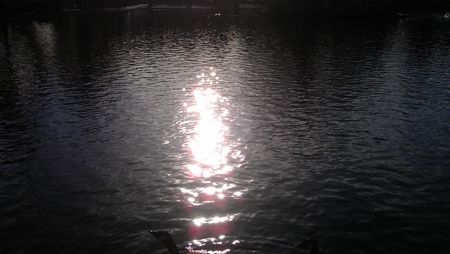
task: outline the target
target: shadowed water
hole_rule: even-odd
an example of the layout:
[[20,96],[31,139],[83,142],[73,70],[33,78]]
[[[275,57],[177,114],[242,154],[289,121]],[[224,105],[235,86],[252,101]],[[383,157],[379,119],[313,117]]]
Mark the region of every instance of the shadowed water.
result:
[[443,19],[367,20],[305,20],[292,22],[267,19],[249,12],[231,13],[163,11],[87,13],[48,18],[30,18],[4,22],[0,36],[0,202],[1,206],[0,241],[6,253],[163,253],[163,246],[148,234],[149,229],[170,231],[181,248],[195,248],[217,253],[304,253],[291,247],[305,237],[317,238],[323,253],[447,253],[450,228],[450,182],[450,22]]

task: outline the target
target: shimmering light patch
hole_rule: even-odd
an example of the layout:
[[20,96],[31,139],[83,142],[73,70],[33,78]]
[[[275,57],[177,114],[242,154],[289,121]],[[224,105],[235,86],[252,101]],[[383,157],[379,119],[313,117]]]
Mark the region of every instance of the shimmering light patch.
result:
[[233,196],[237,196],[238,197],[242,195],[242,192],[238,191],[234,193]]
[[224,235],[228,234],[230,230],[229,222],[233,220],[234,216],[230,215],[228,216],[220,217],[218,216],[210,218],[199,218],[192,220],[193,224],[189,226],[188,231],[191,237],[196,238],[206,235],[213,235],[217,236]]
[[200,226],[204,224],[214,224],[226,222],[231,221],[235,218],[234,217],[233,215],[228,215],[230,216],[218,217],[218,216],[210,218],[198,218],[193,220],[193,223],[198,226]]
[[[200,205],[203,203],[213,203],[219,199],[223,199],[227,196],[232,196],[228,194],[230,188],[236,187],[234,184],[225,184],[214,182],[209,185],[211,186],[192,189],[181,188],[180,190],[184,197],[186,201],[190,204],[195,206]],[[236,192],[232,195],[236,197]]]
[[229,156],[231,149],[227,144],[228,143],[225,139],[225,134],[229,131],[229,127],[222,122],[229,114],[228,110],[222,104],[226,101],[216,91],[208,86],[217,84],[219,78],[213,68],[211,67],[209,75],[203,73],[197,76],[199,80],[197,89],[192,92],[194,99],[193,105],[186,105],[188,113],[194,113],[198,116],[198,120],[195,126],[188,144],[195,163],[188,166],[189,171],[193,176],[208,178],[214,175],[230,173],[234,169],[229,165],[227,165],[228,161],[227,157]]
[[206,218],[196,218],[198,219],[194,219],[193,222],[195,225],[200,226],[204,223],[206,222]]
[[[216,238],[207,238],[205,239],[197,240],[193,240],[186,248],[188,252],[193,254],[196,253],[201,254],[199,253],[212,254],[222,254],[229,253],[231,249],[225,248],[227,249],[221,249],[214,246],[219,246],[223,244],[220,240],[218,242]],[[220,239],[224,239],[226,237],[222,235],[218,238]]]
[[[234,189],[235,185],[220,182],[221,177],[227,180],[231,177],[236,162],[243,162],[243,157],[240,151],[236,151],[236,141],[228,140],[230,128],[227,126],[227,122],[231,122],[228,100],[215,90],[222,87],[217,73],[212,67],[210,70],[197,76],[198,83],[189,89],[182,90],[191,92],[186,94],[191,101],[183,103],[187,118],[192,120],[184,122],[183,126],[190,126],[186,129],[183,129],[188,136],[185,145],[189,150],[191,161],[186,167],[188,175],[195,181],[193,189],[180,189],[184,199],[184,210],[189,213],[197,207],[202,207],[214,205],[216,209],[225,209],[229,201],[228,197],[237,197]],[[219,244],[231,230],[231,222],[236,215],[225,215],[227,216],[199,217],[192,219],[192,223],[188,228],[189,235],[194,239],[208,236],[215,236],[219,239],[211,238],[214,244]],[[194,245],[201,248],[200,253],[227,253],[230,249],[219,251],[215,248],[208,248],[202,240],[195,240]],[[238,197],[233,203],[241,203],[242,197]],[[200,252],[196,249],[195,254]],[[214,249],[214,251],[206,250],[207,249]]]
[[188,253],[197,254],[222,254],[229,253],[230,251],[230,249],[220,250],[200,250],[193,248],[191,248],[187,247],[186,249],[190,252]]
[[217,190],[215,187],[208,187],[203,190],[204,192],[205,193],[211,195],[215,194]]
[[219,239],[212,237],[213,238],[197,239],[192,241],[186,249],[189,251],[187,252],[192,254],[197,253],[206,253],[210,254],[211,253],[222,254],[230,252],[230,249],[226,247],[228,246],[223,244],[221,240],[225,239],[225,235],[221,235],[217,238]]
[[202,242],[198,240],[194,240],[193,243],[199,246],[201,246],[205,244],[203,243]]

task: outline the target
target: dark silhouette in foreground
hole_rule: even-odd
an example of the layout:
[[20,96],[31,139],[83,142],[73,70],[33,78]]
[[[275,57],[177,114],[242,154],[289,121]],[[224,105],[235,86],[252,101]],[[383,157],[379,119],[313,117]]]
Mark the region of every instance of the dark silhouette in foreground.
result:
[[[170,254],[179,254],[179,250],[171,235],[166,231],[155,231],[149,230],[149,232],[168,249]],[[309,250],[311,254],[319,254],[318,244],[316,240],[309,238],[307,238],[300,243],[296,245],[295,244],[295,248],[301,248]]]
[[303,248],[309,250],[310,250],[311,254],[319,254],[318,244],[316,240],[308,238],[307,238],[300,243],[294,246],[297,248]]
[[177,246],[173,240],[172,236],[166,231],[159,231],[155,232],[150,230],[148,231],[159,241],[168,249],[170,254],[179,254],[179,251]]

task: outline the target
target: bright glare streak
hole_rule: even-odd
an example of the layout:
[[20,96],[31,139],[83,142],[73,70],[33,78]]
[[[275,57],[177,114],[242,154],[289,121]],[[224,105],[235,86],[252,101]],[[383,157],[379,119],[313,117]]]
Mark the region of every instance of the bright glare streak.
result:
[[[192,189],[181,188],[180,190],[182,194],[186,197],[186,201],[191,204],[196,206],[205,203],[210,203],[214,202],[215,198],[220,199],[224,199],[227,194],[229,189],[236,186],[233,184],[220,184],[216,182],[211,183],[214,186],[203,187]],[[233,193],[232,197],[233,196],[238,196],[242,194],[237,193]],[[200,194],[206,194],[208,197],[205,199],[202,198],[206,197]]]
[[200,88],[193,91],[193,94],[195,102],[187,108],[188,112],[194,113],[198,116],[198,120],[193,130],[193,133],[188,143],[190,150],[195,162],[194,164],[188,166],[189,171],[194,175],[200,177],[208,178],[216,174],[226,174],[233,170],[232,166],[227,165],[228,161],[228,156],[232,149],[226,145],[225,135],[230,129],[223,124],[223,119],[228,116],[229,112],[221,104],[226,101],[214,90],[206,85],[211,85],[218,80],[217,74],[212,67],[209,75],[203,73],[197,76]]
[[206,219],[208,218],[198,218],[193,220],[193,222],[196,226],[200,226],[204,224],[216,224],[234,220],[234,216],[232,215],[228,215],[230,216],[219,217],[217,216],[212,218]]
[[[180,189],[184,199],[185,211],[190,212],[193,207],[200,206],[205,207],[214,202],[215,208],[222,209],[227,207],[228,197],[232,195],[237,196],[242,195],[234,190],[235,184],[218,183],[218,175],[228,179],[234,169],[232,164],[228,161],[231,157],[234,162],[244,160],[239,151],[235,151],[234,144],[231,140],[228,140],[230,129],[226,124],[232,121],[228,108],[229,101],[214,89],[219,85],[220,79],[212,67],[209,71],[197,76],[198,85],[192,87],[192,90],[188,89],[192,94],[192,101],[183,103],[188,117],[187,124],[191,127],[184,132],[189,134],[188,139],[184,147],[188,148],[191,158],[191,162],[187,167],[188,173],[201,183],[202,187],[195,187],[191,189]],[[192,223],[189,227],[189,233],[193,238],[200,237],[207,233],[220,235],[218,239],[211,239],[212,244],[221,244],[220,240],[225,238],[230,229],[229,222],[235,219],[235,215],[225,215],[227,216],[201,217],[193,218]],[[209,251],[204,240],[194,240],[195,247],[203,250],[194,249],[195,253],[224,254],[230,252],[230,249]],[[190,120],[195,118],[195,123]]]
[[199,219],[194,219],[193,221],[195,225],[200,226],[204,223],[206,222],[206,218],[197,218]]
[[216,192],[216,188],[214,187],[208,187],[204,189],[204,193],[211,195],[215,194]]
[[[208,254],[225,254],[230,252],[231,251],[230,249],[218,250],[209,250],[199,249],[201,250],[196,249],[191,246],[190,246],[186,248],[189,252],[189,253]],[[203,246],[206,244],[200,244],[202,245],[197,245],[199,246]]]
[[234,196],[241,196],[242,194],[243,193],[238,191],[234,193]]

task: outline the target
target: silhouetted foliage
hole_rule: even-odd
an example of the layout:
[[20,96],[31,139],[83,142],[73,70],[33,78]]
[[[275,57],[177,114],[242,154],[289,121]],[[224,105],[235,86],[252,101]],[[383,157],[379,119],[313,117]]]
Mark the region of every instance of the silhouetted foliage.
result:
[[385,15],[398,13],[423,11],[424,12],[434,12],[450,10],[450,1],[446,0],[270,0],[267,6],[267,13],[276,15],[290,13],[299,14],[360,14],[364,15],[371,14],[380,14]]
[[64,7],[72,1],[66,0],[10,0],[1,0],[1,8],[5,13],[18,12],[50,12],[59,11],[63,9]]
[[[316,15],[317,14],[383,14],[402,13],[411,11],[434,12],[450,12],[450,0],[252,0],[251,2],[262,4],[266,4],[266,13],[276,15],[283,15],[287,13]],[[53,12],[68,9],[79,9],[83,10],[108,8],[113,7],[117,8],[124,7],[124,4],[130,5],[137,4],[148,4],[150,0],[0,0],[0,13],[28,12]],[[194,4],[219,3],[234,1],[239,1],[244,4],[247,0],[192,0]],[[152,0],[154,4],[185,4],[187,0]]]
[[0,0],[0,6],[3,12],[9,13],[20,12],[51,12],[60,11],[66,9],[79,9],[83,10],[105,8],[112,7],[119,8],[124,7],[125,4],[133,4],[148,3],[148,0]]

